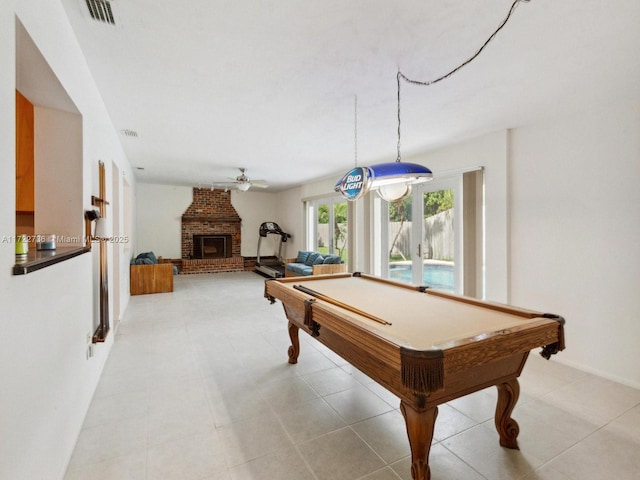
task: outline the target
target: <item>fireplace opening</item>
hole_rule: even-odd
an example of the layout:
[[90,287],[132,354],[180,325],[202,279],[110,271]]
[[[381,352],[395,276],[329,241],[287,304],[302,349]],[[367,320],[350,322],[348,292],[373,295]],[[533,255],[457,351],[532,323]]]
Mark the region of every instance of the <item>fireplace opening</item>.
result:
[[231,235],[193,235],[193,257],[197,259],[222,258],[227,258],[232,256],[232,252]]

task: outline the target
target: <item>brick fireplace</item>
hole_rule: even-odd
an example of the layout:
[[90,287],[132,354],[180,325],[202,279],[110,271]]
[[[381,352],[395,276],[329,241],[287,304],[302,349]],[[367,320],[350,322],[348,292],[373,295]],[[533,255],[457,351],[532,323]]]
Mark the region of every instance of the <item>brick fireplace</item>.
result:
[[181,238],[182,274],[244,271],[244,260],[241,254],[241,219],[232,205],[230,192],[218,189],[193,188],[193,202],[182,215],[181,230]]

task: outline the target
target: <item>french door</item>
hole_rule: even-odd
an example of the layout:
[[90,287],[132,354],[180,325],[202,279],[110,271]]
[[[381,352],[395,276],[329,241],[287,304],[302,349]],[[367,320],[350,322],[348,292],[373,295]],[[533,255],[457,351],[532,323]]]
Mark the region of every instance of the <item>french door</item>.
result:
[[387,276],[392,279],[417,285],[422,285],[458,293],[462,292],[463,279],[462,250],[462,176],[456,176],[415,186],[412,195],[400,202],[386,205],[387,213],[386,235],[388,256],[382,267]]
[[343,263],[347,263],[348,227],[348,208],[347,201],[342,197],[334,197],[315,200],[309,202],[307,211],[308,215],[308,248],[319,253],[337,255],[341,256]]

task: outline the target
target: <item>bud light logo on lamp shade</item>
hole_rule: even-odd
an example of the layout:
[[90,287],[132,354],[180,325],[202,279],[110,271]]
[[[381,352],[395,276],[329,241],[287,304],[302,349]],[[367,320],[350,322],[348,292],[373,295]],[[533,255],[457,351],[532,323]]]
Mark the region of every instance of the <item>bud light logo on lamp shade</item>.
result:
[[345,174],[338,182],[335,187],[335,191],[340,192],[348,201],[354,201],[361,197],[369,191],[371,184],[371,174],[368,167],[356,167]]

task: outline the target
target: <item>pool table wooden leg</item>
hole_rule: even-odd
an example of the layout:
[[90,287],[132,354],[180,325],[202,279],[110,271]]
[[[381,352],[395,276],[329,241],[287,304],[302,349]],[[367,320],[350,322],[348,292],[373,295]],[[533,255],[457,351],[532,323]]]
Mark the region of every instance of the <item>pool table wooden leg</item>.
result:
[[400,409],[405,419],[408,436],[411,450],[412,459],[411,472],[413,480],[430,480],[431,476],[428,460],[438,409],[436,406],[429,408],[417,409],[410,404],[401,401]]
[[292,345],[289,347],[288,352],[289,360],[287,361],[291,364],[296,364],[300,352],[299,339],[298,333],[299,329],[296,325],[289,321],[288,330]]
[[498,393],[498,397],[495,416],[495,424],[500,437],[500,445],[507,448],[515,449],[519,449],[517,442],[517,437],[519,433],[519,427],[517,422],[511,418],[511,414],[515,406],[519,396],[520,387],[517,378],[515,378],[507,382],[497,385]]

